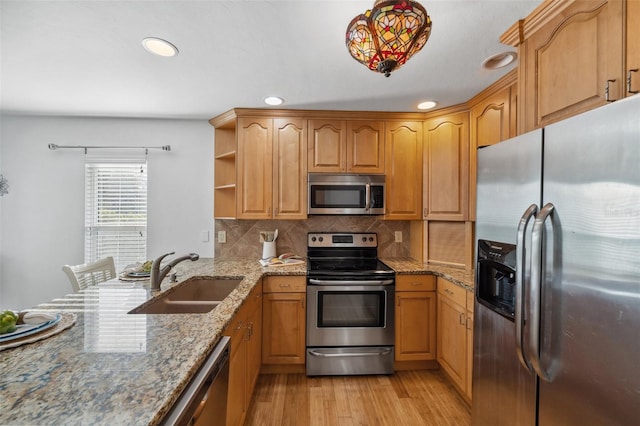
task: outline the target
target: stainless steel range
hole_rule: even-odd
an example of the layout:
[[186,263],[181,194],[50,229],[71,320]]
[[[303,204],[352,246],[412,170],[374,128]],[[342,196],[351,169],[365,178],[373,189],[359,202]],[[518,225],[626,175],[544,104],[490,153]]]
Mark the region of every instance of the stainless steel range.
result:
[[377,259],[377,233],[309,233],[307,257],[308,263],[307,294],[307,340],[306,375],[340,375],[393,374],[394,348],[394,320],[395,272]]

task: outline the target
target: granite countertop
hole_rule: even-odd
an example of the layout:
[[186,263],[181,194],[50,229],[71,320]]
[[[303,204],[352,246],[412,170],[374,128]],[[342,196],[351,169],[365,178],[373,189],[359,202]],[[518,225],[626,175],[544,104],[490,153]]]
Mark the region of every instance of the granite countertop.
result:
[[[38,305],[37,310],[74,313],[77,317],[75,324],[69,329],[47,339],[1,352],[0,363],[0,424],[22,425],[27,424],[103,424],[150,425],[158,424],[219,340],[224,329],[256,283],[265,275],[306,275],[306,264],[267,268],[261,267],[255,259],[225,260],[203,259],[195,262],[183,262],[177,265],[178,283],[171,284],[164,280],[162,292],[192,277],[225,278],[242,278],[242,283],[218,306],[207,314],[150,315],[126,313],[159,294],[150,291],[146,283],[111,281]],[[472,288],[474,275],[469,271],[426,265],[410,259],[381,259],[400,274],[417,273],[436,274],[468,289]]]
[[470,291],[474,291],[474,270],[466,269],[431,263],[426,263],[420,262],[411,258],[381,258],[382,261],[390,267],[398,274],[431,274],[439,276],[448,280]]

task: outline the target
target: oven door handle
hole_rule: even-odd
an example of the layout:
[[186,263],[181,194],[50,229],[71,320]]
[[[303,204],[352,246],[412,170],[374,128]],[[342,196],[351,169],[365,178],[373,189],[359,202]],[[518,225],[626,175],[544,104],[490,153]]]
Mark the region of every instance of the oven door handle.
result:
[[387,280],[322,280],[310,278],[309,280],[309,284],[314,285],[337,286],[357,285],[364,286],[371,286],[390,285],[394,284],[394,280],[391,279]]
[[335,357],[352,357],[375,356],[383,356],[388,355],[391,351],[391,349],[385,349],[380,351],[372,352],[350,352],[346,353],[332,352],[322,352],[318,350],[311,349],[308,350],[309,354],[314,356],[321,357],[328,357],[326,358]]

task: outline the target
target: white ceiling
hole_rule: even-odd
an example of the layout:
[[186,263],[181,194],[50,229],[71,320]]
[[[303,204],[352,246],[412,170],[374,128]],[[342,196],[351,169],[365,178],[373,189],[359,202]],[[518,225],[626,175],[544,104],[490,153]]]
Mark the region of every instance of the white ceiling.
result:
[[[184,118],[208,119],[235,107],[267,108],[262,99],[270,95],[282,96],[286,103],[279,108],[384,111],[416,111],[417,102],[432,98],[439,102],[438,108],[464,102],[509,71],[514,65],[495,71],[482,70],[481,63],[488,56],[512,49],[499,43],[499,36],[515,22],[533,10],[541,1],[489,0],[421,0],[433,21],[432,35],[422,51],[387,78],[368,69],[351,58],[345,46],[345,30],[352,18],[373,6],[373,0],[221,1],[214,0],[130,1],[1,0],[0,19],[0,107],[6,113],[87,116]],[[178,47],[180,54],[172,58],[152,56],[141,45],[141,40],[149,35],[166,39]]]

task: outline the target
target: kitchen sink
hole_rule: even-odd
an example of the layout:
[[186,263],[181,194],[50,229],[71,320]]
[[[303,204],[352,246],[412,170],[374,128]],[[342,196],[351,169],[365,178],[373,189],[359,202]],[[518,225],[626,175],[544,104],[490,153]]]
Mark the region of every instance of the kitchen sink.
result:
[[190,313],[205,313],[209,312],[223,301],[238,285],[243,280],[237,279],[223,279],[219,278],[211,279],[205,279],[197,278],[186,281],[156,298],[151,301],[133,309],[128,313],[133,314],[167,314]]

